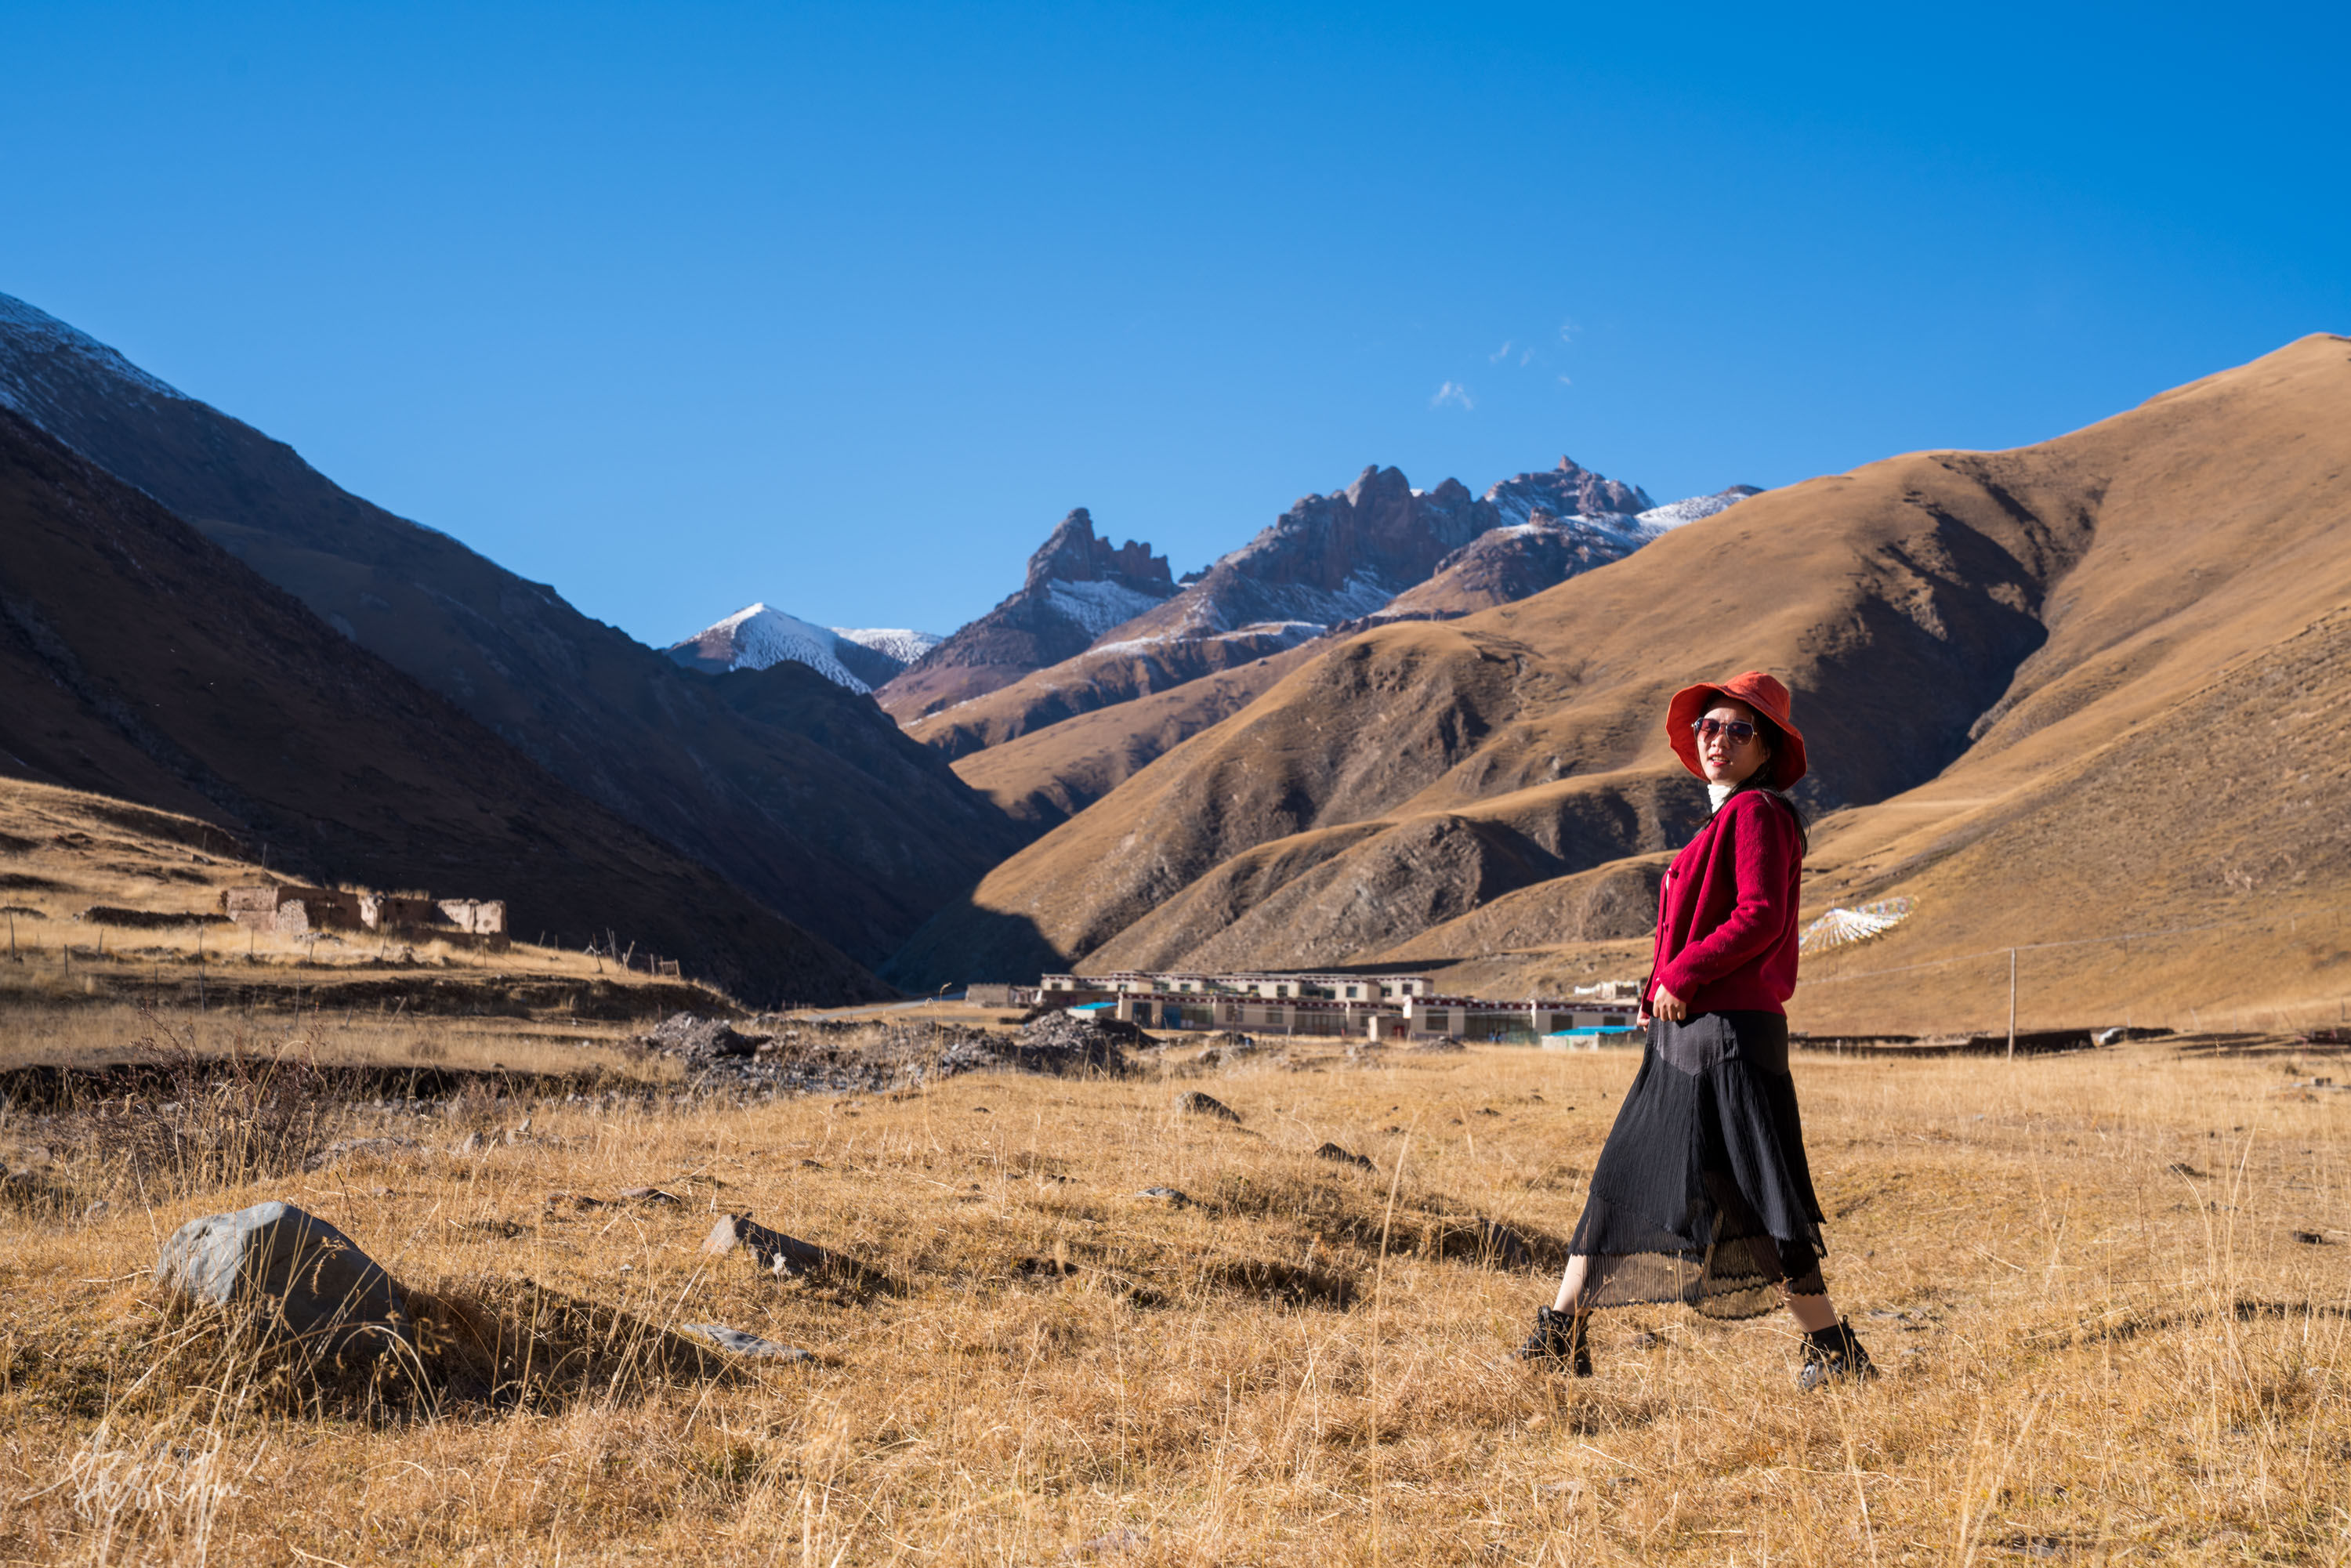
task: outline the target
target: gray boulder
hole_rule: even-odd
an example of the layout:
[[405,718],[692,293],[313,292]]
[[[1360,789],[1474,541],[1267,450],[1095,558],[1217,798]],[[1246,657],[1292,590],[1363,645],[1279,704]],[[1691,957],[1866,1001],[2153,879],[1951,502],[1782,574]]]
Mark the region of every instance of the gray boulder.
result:
[[378,1351],[409,1333],[402,1293],[389,1275],[337,1228],[284,1201],[269,1201],[244,1210],[191,1219],[165,1242],[154,1272],[158,1283],[175,1295],[225,1308],[240,1304],[266,1311],[274,1322],[329,1353],[352,1346]]

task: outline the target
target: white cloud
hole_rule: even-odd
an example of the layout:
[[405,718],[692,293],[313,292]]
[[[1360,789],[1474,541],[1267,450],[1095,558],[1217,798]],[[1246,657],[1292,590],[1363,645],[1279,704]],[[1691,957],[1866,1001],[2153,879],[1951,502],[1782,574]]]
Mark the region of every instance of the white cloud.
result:
[[1560,384],[1566,385],[1573,385],[1572,380],[1568,375],[1561,374],[1557,378]]
[[1448,380],[1442,384],[1429,402],[1432,408],[1441,407],[1450,403],[1456,404],[1466,411],[1474,409],[1475,402],[1468,389],[1463,384]]
[[1575,335],[1581,330],[1579,324],[1572,319],[1563,319],[1559,329],[1560,340],[1563,345],[1572,343]]
[[1505,340],[1498,350],[1489,356],[1489,363],[1499,363],[1510,355],[1514,345],[1514,340]]
[[1531,363],[1534,356],[1534,350],[1530,347],[1522,350],[1518,361],[1520,366],[1523,367]]

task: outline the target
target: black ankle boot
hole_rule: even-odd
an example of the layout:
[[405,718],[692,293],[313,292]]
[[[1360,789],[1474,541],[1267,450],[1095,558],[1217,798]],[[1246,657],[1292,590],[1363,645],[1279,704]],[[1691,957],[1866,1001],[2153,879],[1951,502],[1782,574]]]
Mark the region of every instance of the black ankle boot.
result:
[[1871,1379],[1879,1375],[1866,1351],[1853,1332],[1848,1319],[1841,1319],[1835,1325],[1824,1330],[1808,1331],[1804,1336],[1802,1364],[1796,1377],[1801,1390],[1809,1392],[1833,1381]]
[[1589,1349],[1586,1315],[1560,1311],[1539,1307],[1535,1330],[1516,1353],[1520,1360],[1564,1364],[1574,1377],[1593,1376],[1593,1365]]

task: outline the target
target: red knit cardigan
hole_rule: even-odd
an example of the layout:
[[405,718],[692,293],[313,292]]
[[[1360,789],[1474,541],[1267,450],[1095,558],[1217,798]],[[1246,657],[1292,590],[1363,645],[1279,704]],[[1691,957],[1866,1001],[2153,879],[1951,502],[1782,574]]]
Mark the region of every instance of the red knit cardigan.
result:
[[1782,1013],[1797,980],[1802,846],[1793,815],[1784,803],[1759,790],[1734,794],[1671,863],[1661,890],[1652,970],[1641,995],[1645,1011],[1659,984],[1688,1004],[1691,1014],[1747,1009]]

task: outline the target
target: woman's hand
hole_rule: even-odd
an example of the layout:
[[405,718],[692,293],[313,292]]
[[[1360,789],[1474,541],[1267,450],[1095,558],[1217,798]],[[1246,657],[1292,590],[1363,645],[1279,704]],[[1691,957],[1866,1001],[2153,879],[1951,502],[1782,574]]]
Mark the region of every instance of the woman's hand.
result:
[[1685,1021],[1688,1016],[1688,1003],[1671,993],[1664,985],[1658,984],[1653,990],[1649,1010],[1656,1018],[1677,1022]]

